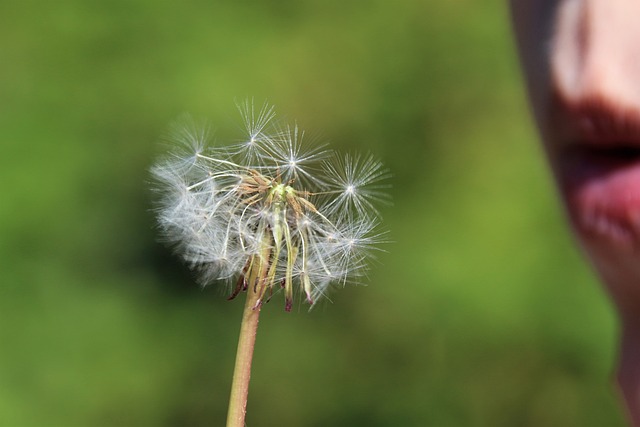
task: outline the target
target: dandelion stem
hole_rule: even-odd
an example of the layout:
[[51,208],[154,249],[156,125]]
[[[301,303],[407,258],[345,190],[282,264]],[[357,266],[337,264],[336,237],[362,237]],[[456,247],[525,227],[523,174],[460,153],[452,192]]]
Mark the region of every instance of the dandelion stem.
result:
[[258,302],[260,298],[261,293],[260,289],[255,289],[254,286],[248,286],[247,293],[247,298],[244,309],[241,326],[231,390],[227,421],[227,427],[244,427],[248,392],[251,370],[251,366],[261,306]]

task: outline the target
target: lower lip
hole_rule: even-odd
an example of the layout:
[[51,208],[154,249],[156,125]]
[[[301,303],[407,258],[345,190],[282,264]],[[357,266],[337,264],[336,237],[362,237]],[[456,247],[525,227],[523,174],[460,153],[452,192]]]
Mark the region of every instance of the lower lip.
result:
[[640,247],[640,151],[617,149],[606,149],[577,147],[569,149],[560,160],[559,168],[561,185],[566,201],[569,213],[574,226],[582,238],[599,241],[605,240],[617,246],[634,249]]

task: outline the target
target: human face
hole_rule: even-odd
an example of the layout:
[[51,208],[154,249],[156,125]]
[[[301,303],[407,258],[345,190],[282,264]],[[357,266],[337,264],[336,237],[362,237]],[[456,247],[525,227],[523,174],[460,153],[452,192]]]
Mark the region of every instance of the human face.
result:
[[640,0],[511,0],[514,26],[532,106],[548,158],[571,223],[586,253],[607,285],[623,316],[635,316],[640,323],[640,24]]

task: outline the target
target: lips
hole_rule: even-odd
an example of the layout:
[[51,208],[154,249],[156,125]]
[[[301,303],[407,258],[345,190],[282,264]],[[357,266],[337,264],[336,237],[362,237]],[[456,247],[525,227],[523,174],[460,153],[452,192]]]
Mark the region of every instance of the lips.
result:
[[570,218],[580,237],[589,241],[603,242],[612,244],[619,248],[634,250],[640,250],[640,116],[598,103],[581,103],[575,108],[565,108],[558,117],[562,117],[562,130],[555,134],[569,136],[556,150],[556,168]]

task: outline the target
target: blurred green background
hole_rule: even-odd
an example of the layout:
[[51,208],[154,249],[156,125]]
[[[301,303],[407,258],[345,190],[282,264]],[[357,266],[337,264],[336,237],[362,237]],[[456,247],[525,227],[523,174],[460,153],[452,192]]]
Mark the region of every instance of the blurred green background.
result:
[[305,129],[340,148],[372,151],[392,169],[394,206],[383,211],[393,241],[373,269],[368,286],[347,287],[309,314],[304,306],[285,314],[280,299],[264,308],[258,337],[247,418],[248,426],[622,426],[613,385],[616,327],[610,304],[575,249],[565,226],[528,113],[504,3],[486,0],[316,1],[40,1],[0,2],[0,261],[0,426],[223,426],[243,302],[227,302],[220,287],[199,288],[190,272],[156,239],[147,170],[163,149],[158,142],[172,120],[184,112],[212,120],[222,141],[241,137],[234,100],[252,97],[275,104],[280,115],[296,120]]

